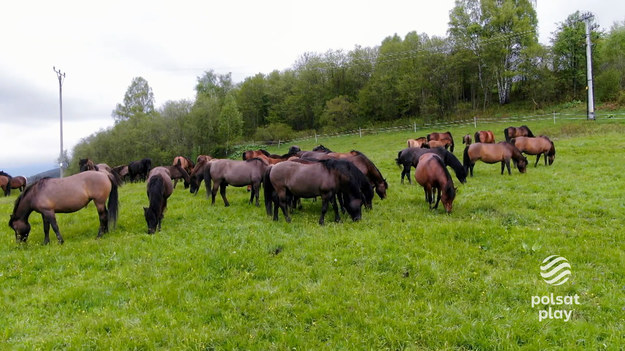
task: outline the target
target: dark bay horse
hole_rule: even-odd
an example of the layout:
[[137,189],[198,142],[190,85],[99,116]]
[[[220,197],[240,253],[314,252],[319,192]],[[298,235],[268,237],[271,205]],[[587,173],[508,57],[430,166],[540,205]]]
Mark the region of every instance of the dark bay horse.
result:
[[418,147],[416,148],[425,147],[429,147],[426,137],[418,137],[420,138],[412,139],[408,139],[407,142],[407,146],[410,147]]
[[476,161],[479,160],[489,164],[501,162],[501,173],[503,176],[504,168],[506,166],[509,174],[511,174],[510,165],[511,158],[521,173],[525,173],[527,164],[527,160],[515,146],[507,142],[500,142],[496,144],[475,143],[465,147],[463,161],[465,169],[473,176],[473,169]]
[[419,159],[423,154],[430,153],[435,153],[442,159],[445,164],[453,169],[458,180],[462,183],[466,183],[466,178],[467,174],[465,169],[461,162],[457,159],[455,155],[441,147],[437,148],[428,149],[418,148],[407,148],[398,152],[398,156],[395,160],[398,166],[403,167],[401,175],[401,181],[403,185],[404,177],[405,177],[411,182],[410,171],[411,167],[415,167],[419,164]]
[[259,206],[259,191],[263,176],[268,166],[266,162],[258,157],[253,159],[242,161],[226,159],[214,159],[208,162],[204,168],[204,179],[207,195],[212,182],[211,199],[211,204],[214,204],[217,191],[219,188],[225,207],[230,206],[226,196],[226,188],[228,184],[237,187],[252,185],[251,194],[249,203],[252,204],[255,197],[256,199],[256,206]]
[[[15,202],[13,212],[10,218],[9,225],[15,232],[16,240],[25,242],[29,235],[31,227],[27,219],[33,211],[41,213],[43,220],[44,244],[49,243],[49,228],[52,227],[60,244],[64,242],[57,224],[55,213],[71,213],[86,207],[89,202],[93,201],[98,212],[100,225],[97,237],[99,238],[108,231],[110,225],[115,225],[118,213],[118,179],[111,174],[95,171],[87,171],[63,178],[44,178],[32,184],[21,193]],[[108,197],[108,209],[106,202]]]
[[[418,165],[415,170],[415,179],[424,189],[426,200],[429,204],[430,209],[437,209],[440,200],[442,201],[447,213],[452,212],[452,207],[456,194],[456,189],[450,174],[447,170],[442,158],[434,153],[424,153],[419,159]],[[434,205],[435,192],[436,194],[436,201]]]
[[470,134],[467,134],[463,136],[463,138],[462,143],[468,145],[470,145],[472,143],[472,139]]
[[23,192],[26,186],[27,182],[26,178],[22,176],[11,177],[10,186],[12,189],[19,189],[21,193],[22,192]]
[[[179,162],[181,166],[186,172],[187,174],[191,174],[192,171],[195,165],[192,160],[184,156],[176,156],[171,164],[175,166],[178,162]],[[175,180],[174,181],[173,187],[175,188],[179,179],[181,178],[177,177],[175,178],[171,178]],[[186,179],[184,184],[185,188],[185,189],[189,187],[189,183]]]
[[180,162],[176,164],[171,166],[161,166],[167,169],[170,175],[170,181],[174,181],[174,187],[175,189],[175,184],[178,180],[182,179],[184,181],[185,187],[186,188],[188,188],[190,183],[190,177],[186,170],[183,168]]
[[522,125],[521,127],[512,127],[512,126],[505,129],[504,130],[504,136],[506,141],[508,142],[513,138],[521,136],[534,137],[533,133],[531,131],[526,125]]
[[161,167],[160,166],[152,169],[149,174],[147,181],[147,194],[149,202],[149,207],[144,207],[144,216],[146,220],[148,228],[148,234],[152,234],[161,229],[161,223],[164,216],[164,212],[167,207],[167,201],[173,192],[174,188],[171,181],[171,174],[168,167]]
[[149,158],[144,158],[137,161],[130,162],[128,165],[128,175],[131,181],[134,182],[140,180],[145,181],[152,166],[152,160]]
[[510,143],[514,145],[522,152],[531,155],[537,155],[536,161],[534,166],[536,167],[542,154],[544,155],[545,165],[549,164],[550,166],[554,161],[556,152],[554,144],[548,137],[544,136],[540,136],[538,137],[518,137],[510,139]]
[[493,132],[489,130],[485,131],[479,131],[475,132],[474,139],[476,143],[495,143],[495,137]]
[[289,214],[288,207],[293,197],[304,198],[312,198],[318,196],[322,197],[322,208],[319,223],[324,225],[324,220],[329,204],[332,203],[336,222],[340,220],[336,196],[341,196],[345,207],[352,220],[357,221],[361,218],[361,208],[364,203],[364,196],[359,179],[363,178],[362,172],[349,161],[337,159],[326,159],[317,161],[295,160],[282,162],[269,168],[264,177],[264,193],[266,210],[268,215],[273,214],[273,220],[278,220],[278,208],[281,208],[286,221],[290,223],[291,219]]
[[0,187],[1,187],[3,191],[5,196],[9,196],[11,191],[11,186],[12,176],[11,176],[3,171],[0,171]]
[[445,148],[449,147],[449,149],[452,153],[454,150],[454,141],[452,135],[448,130],[447,132],[441,133],[437,132],[431,133],[426,136],[429,145],[430,141],[438,141],[442,142],[442,145],[435,144],[434,146],[430,145],[430,147],[444,146]]
[[189,185],[190,183],[189,189],[192,194],[197,194],[202,181],[204,180],[204,172],[205,168],[209,162],[213,158],[203,157],[198,157],[198,161],[190,174],[190,180]]

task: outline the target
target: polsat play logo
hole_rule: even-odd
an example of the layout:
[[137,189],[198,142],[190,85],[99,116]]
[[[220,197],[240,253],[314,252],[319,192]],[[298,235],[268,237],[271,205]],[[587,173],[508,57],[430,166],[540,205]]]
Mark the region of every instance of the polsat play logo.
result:
[[556,255],[551,255],[543,260],[542,264],[540,267],[542,277],[547,284],[554,285],[561,285],[568,281],[571,274],[571,267],[566,258]]

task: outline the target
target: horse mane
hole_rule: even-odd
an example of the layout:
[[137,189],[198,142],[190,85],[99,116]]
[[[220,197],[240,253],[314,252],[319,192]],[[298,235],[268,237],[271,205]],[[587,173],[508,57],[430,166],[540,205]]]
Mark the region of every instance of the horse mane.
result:
[[440,156],[436,155],[438,157],[434,157],[441,166],[443,168],[447,181],[446,185],[444,190],[451,198],[455,198],[455,189],[453,185],[453,180],[443,160]]
[[365,196],[363,197],[368,200],[373,198],[373,191],[368,180],[364,175],[354,164],[349,161],[337,159],[318,160],[322,164],[329,170],[335,170],[342,174],[347,175],[349,191],[353,196],[359,194],[359,197]]
[[534,137],[534,135],[529,128],[530,127],[525,126],[527,125],[523,125],[520,127],[527,129],[528,135],[528,137]]
[[44,177],[27,186],[24,191],[20,193],[20,194],[17,198],[14,203],[14,207],[12,217],[16,214],[15,213],[20,203],[23,199],[24,198],[32,192],[35,192],[42,188],[47,182],[50,178],[51,177]]
[[550,139],[549,137],[544,135],[540,135],[539,137],[546,139],[551,145],[551,147],[548,153],[547,152],[547,156],[551,156],[555,155],[556,152],[554,143]]
[[9,178],[9,179],[13,178],[13,177],[6,173],[7,172],[1,171],[0,172],[0,176],[5,176]]
[[150,199],[149,209],[156,214],[160,210],[163,199],[163,191],[164,183],[163,179],[160,175],[151,177],[148,183],[147,190],[149,201]]
[[323,145],[321,143],[320,145],[312,149],[312,151],[322,152],[329,153],[334,152]]

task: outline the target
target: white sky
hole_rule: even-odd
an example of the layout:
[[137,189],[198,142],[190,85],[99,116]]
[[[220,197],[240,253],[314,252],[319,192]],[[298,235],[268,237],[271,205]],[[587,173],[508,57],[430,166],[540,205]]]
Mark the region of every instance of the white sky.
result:
[[[425,1],[421,0],[322,0],[307,2],[293,0],[167,1],[144,0],[74,1],[21,0],[2,3],[0,12],[0,169],[14,175],[30,175],[53,168],[59,153],[59,107],[58,82],[53,65],[66,73],[63,88],[63,114],[64,148],[70,151],[82,138],[113,125],[111,111],[120,103],[133,78],[139,76],[147,80],[154,93],[157,107],[169,100],[194,99],[196,78],[212,68],[219,75],[231,72],[236,83],[256,74],[289,68],[306,52],[324,53],[329,50],[352,50],[355,46],[372,47],[379,45],[383,39],[396,33],[402,37],[412,31],[445,37],[454,0]],[[625,21],[625,0],[537,0],[540,42],[547,44],[558,23],[577,10],[593,12],[601,28],[608,31],[614,21]]]

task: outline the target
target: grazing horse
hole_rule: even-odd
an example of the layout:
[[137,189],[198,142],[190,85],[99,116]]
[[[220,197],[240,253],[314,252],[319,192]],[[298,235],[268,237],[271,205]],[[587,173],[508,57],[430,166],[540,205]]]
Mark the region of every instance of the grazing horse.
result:
[[475,132],[474,138],[476,143],[495,143],[495,137],[492,131],[488,130],[486,131],[479,131]]
[[11,186],[12,176],[11,176],[3,171],[0,171],[0,187],[1,187],[3,191],[5,196],[9,196],[11,191]]
[[198,157],[198,161],[190,174],[190,180],[189,185],[190,183],[189,189],[192,194],[196,194],[199,190],[201,183],[204,179],[204,170],[212,158],[208,157],[201,157],[203,158]]
[[252,185],[249,203],[252,204],[255,197],[256,199],[256,206],[259,206],[259,191],[263,176],[268,165],[265,161],[259,158],[253,158],[253,159],[242,161],[226,159],[215,159],[208,162],[204,169],[204,178],[207,194],[208,196],[212,181],[211,200],[211,204],[214,204],[218,188],[225,206],[230,206],[226,196],[226,188],[228,184],[237,187]]
[[476,160],[491,164],[494,163],[501,162],[501,173],[503,176],[504,168],[506,166],[509,174],[511,174],[510,165],[510,159],[512,159],[515,165],[521,173],[525,173],[527,164],[527,160],[515,146],[507,142],[500,142],[496,144],[475,143],[465,147],[463,161],[465,169],[473,176],[473,170]]
[[145,158],[137,161],[130,162],[128,165],[128,171],[129,177],[132,182],[140,180],[145,181],[149,172],[151,168],[152,160],[149,158]]
[[521,127],[512,127],[512,126],[505,129],[504,130],[504,136],[506,141],[508,142],[513,138],[521,136],[534,137],[533,133],[531,131],[526,125],[522,125]]
[[273,220],[278,220],[278,208],[282,209],[286,222],[290,222],[291,218],[287,206],[291,203],[292,197],[305,198],[312,198],[320,195],[322,199],[321,217],[318,224],[324,224],[324,219],[330,202],[332,202],[336,222],[340,221],[336,195],[341,196],[345,208],[354,222],[361,219],[361,207],[367,194],[363,194],[361,185],[358,180],[363,178],[362,172],[350,162],[338,159],[328,159],[316,161],[296,160],[283,162],[270,167],[265,174],[263,182],[265,187],[264,194],[267,214],[271,215],[273,206]]
[[[174,166],[178,163],[180,163],[181,167],[186,171],[187,175],[191,173],[195,165],[194,164],[190,159],[184,156],[176,156],[173,161],[172,165],[174,165]],[[173,187],[175,188],[180,177],[172,178],[174,181]],[[185,179],[184,186],[185,189],[189,187],[189,183],[187,179],[186,181]]]
[[[445,148],[449,147],[449,149],[452,153],[454,150],[454,141],[452,135],[448,130],[447,132],[441,133],[437,132],[431,133],[426,136],[428,143],[432,149],[432,147],[444,146]],[[435,143],[435,146],[432,146],[431,141],[439,141],[443,142],[443,145],[438,145],[438,143]]]
[[523,137],[511,138],[510,143],[514,145],[522,152],[531,155],[537,155],[535,166],[536,167],[539,161],[541,155],[544,155],[545,165],[549,164],[550,166],[554,161],[556,152],[554,144],[547,136],[541,136],[537,137]]
[[462,143],[468,145],[470,145],[472,143],[472,139],[470,135],[471,134],[467,134],[463,136],[463,138]]
[[451,167],[454,171],[458,180],[462,183],[466,183],[466,178],[467,174],[465,169],[461,162],[457,159],[455,155],[441,147],[429,149],[415,148],[407,148],[398,152],[398,156],[395,160],[398,166],[403,167],[401,175],[401,181],[403,185],[404,177],[405,177],[411,182],[410,171],[411,167],[415,167],[419,164],[419,159],[423,154],[430,153],[434,153],[441,157],[446,166]]
[[[16,241],[25,242],[29,235],[31,227],[27,219],[33,211],[41,213],[43,220],[44,244],[49,244],[49,228],[52,227],[60,244],[64,242],[59,230],[54,213],[71,213],[86,207],[92,199],[99,214],[100,225],[97,237],[99,238],[108,231],[110,225],[114,226],[118,213],[118,179],[111,174],[95,171],[87,171],[63,178],[44,178],[32,184],[21,193],[15,202],[13,211],[8,225],[15,231]],[[108,197],[108,210],[106,202]]]
[[418,137],[420,138],[412,139],[408,139],[407,142],[407,146],[410,147],[415,147],[419,148],[424,147],[429,147],[427,140],[425,137]]
[[13,177],[10,182],[10,187],[13,189],[19,189],[21,193],[22,192],[23,192],[26,186],[27,182],[26,178],[22,176],[15,176],[17,177]]
[[[152,169],[149,174],[147,181],[147,194],[149,201],[149,207],[144,207],[144,216],[146,220],[148,228],[148,234],[154,234],[156,230],[161,230],[161,223],[164,216],[164,212],[167,207],[167,200],[173,192],[174,188],[171,181],[171,174],[168,167],[159,166]],[[180,167],[178,163],[177,167]]]
[[168,166],[161,166],[167,169],[170,175],[170,181],[174,181],[174,187],[175,189],[175,184],[178,180],[182,179],[186,185],[185,188],[189,188],[188,187],[190,183],[190,177],[186,170],[183,168],[180,162],[179,162],[174,165]]
[[126,180],[126,177],[127,179],[129,173],[128,170],[128,165],[121,165],[113,168],[113,172],[118,174],[122,180]]
[[[415,180],[424,188],[426,200],[429,204],[430,209],[437,209],[439,202],[441,199],[447,213],[452,212],[452,206],[456,193],[451,175],[447,170],[442,158],[434,153],[424,153],[419,159],[418,165],[415,170]],[[434,202],[435,192],[437,193],[435,205],[432,206]]]

